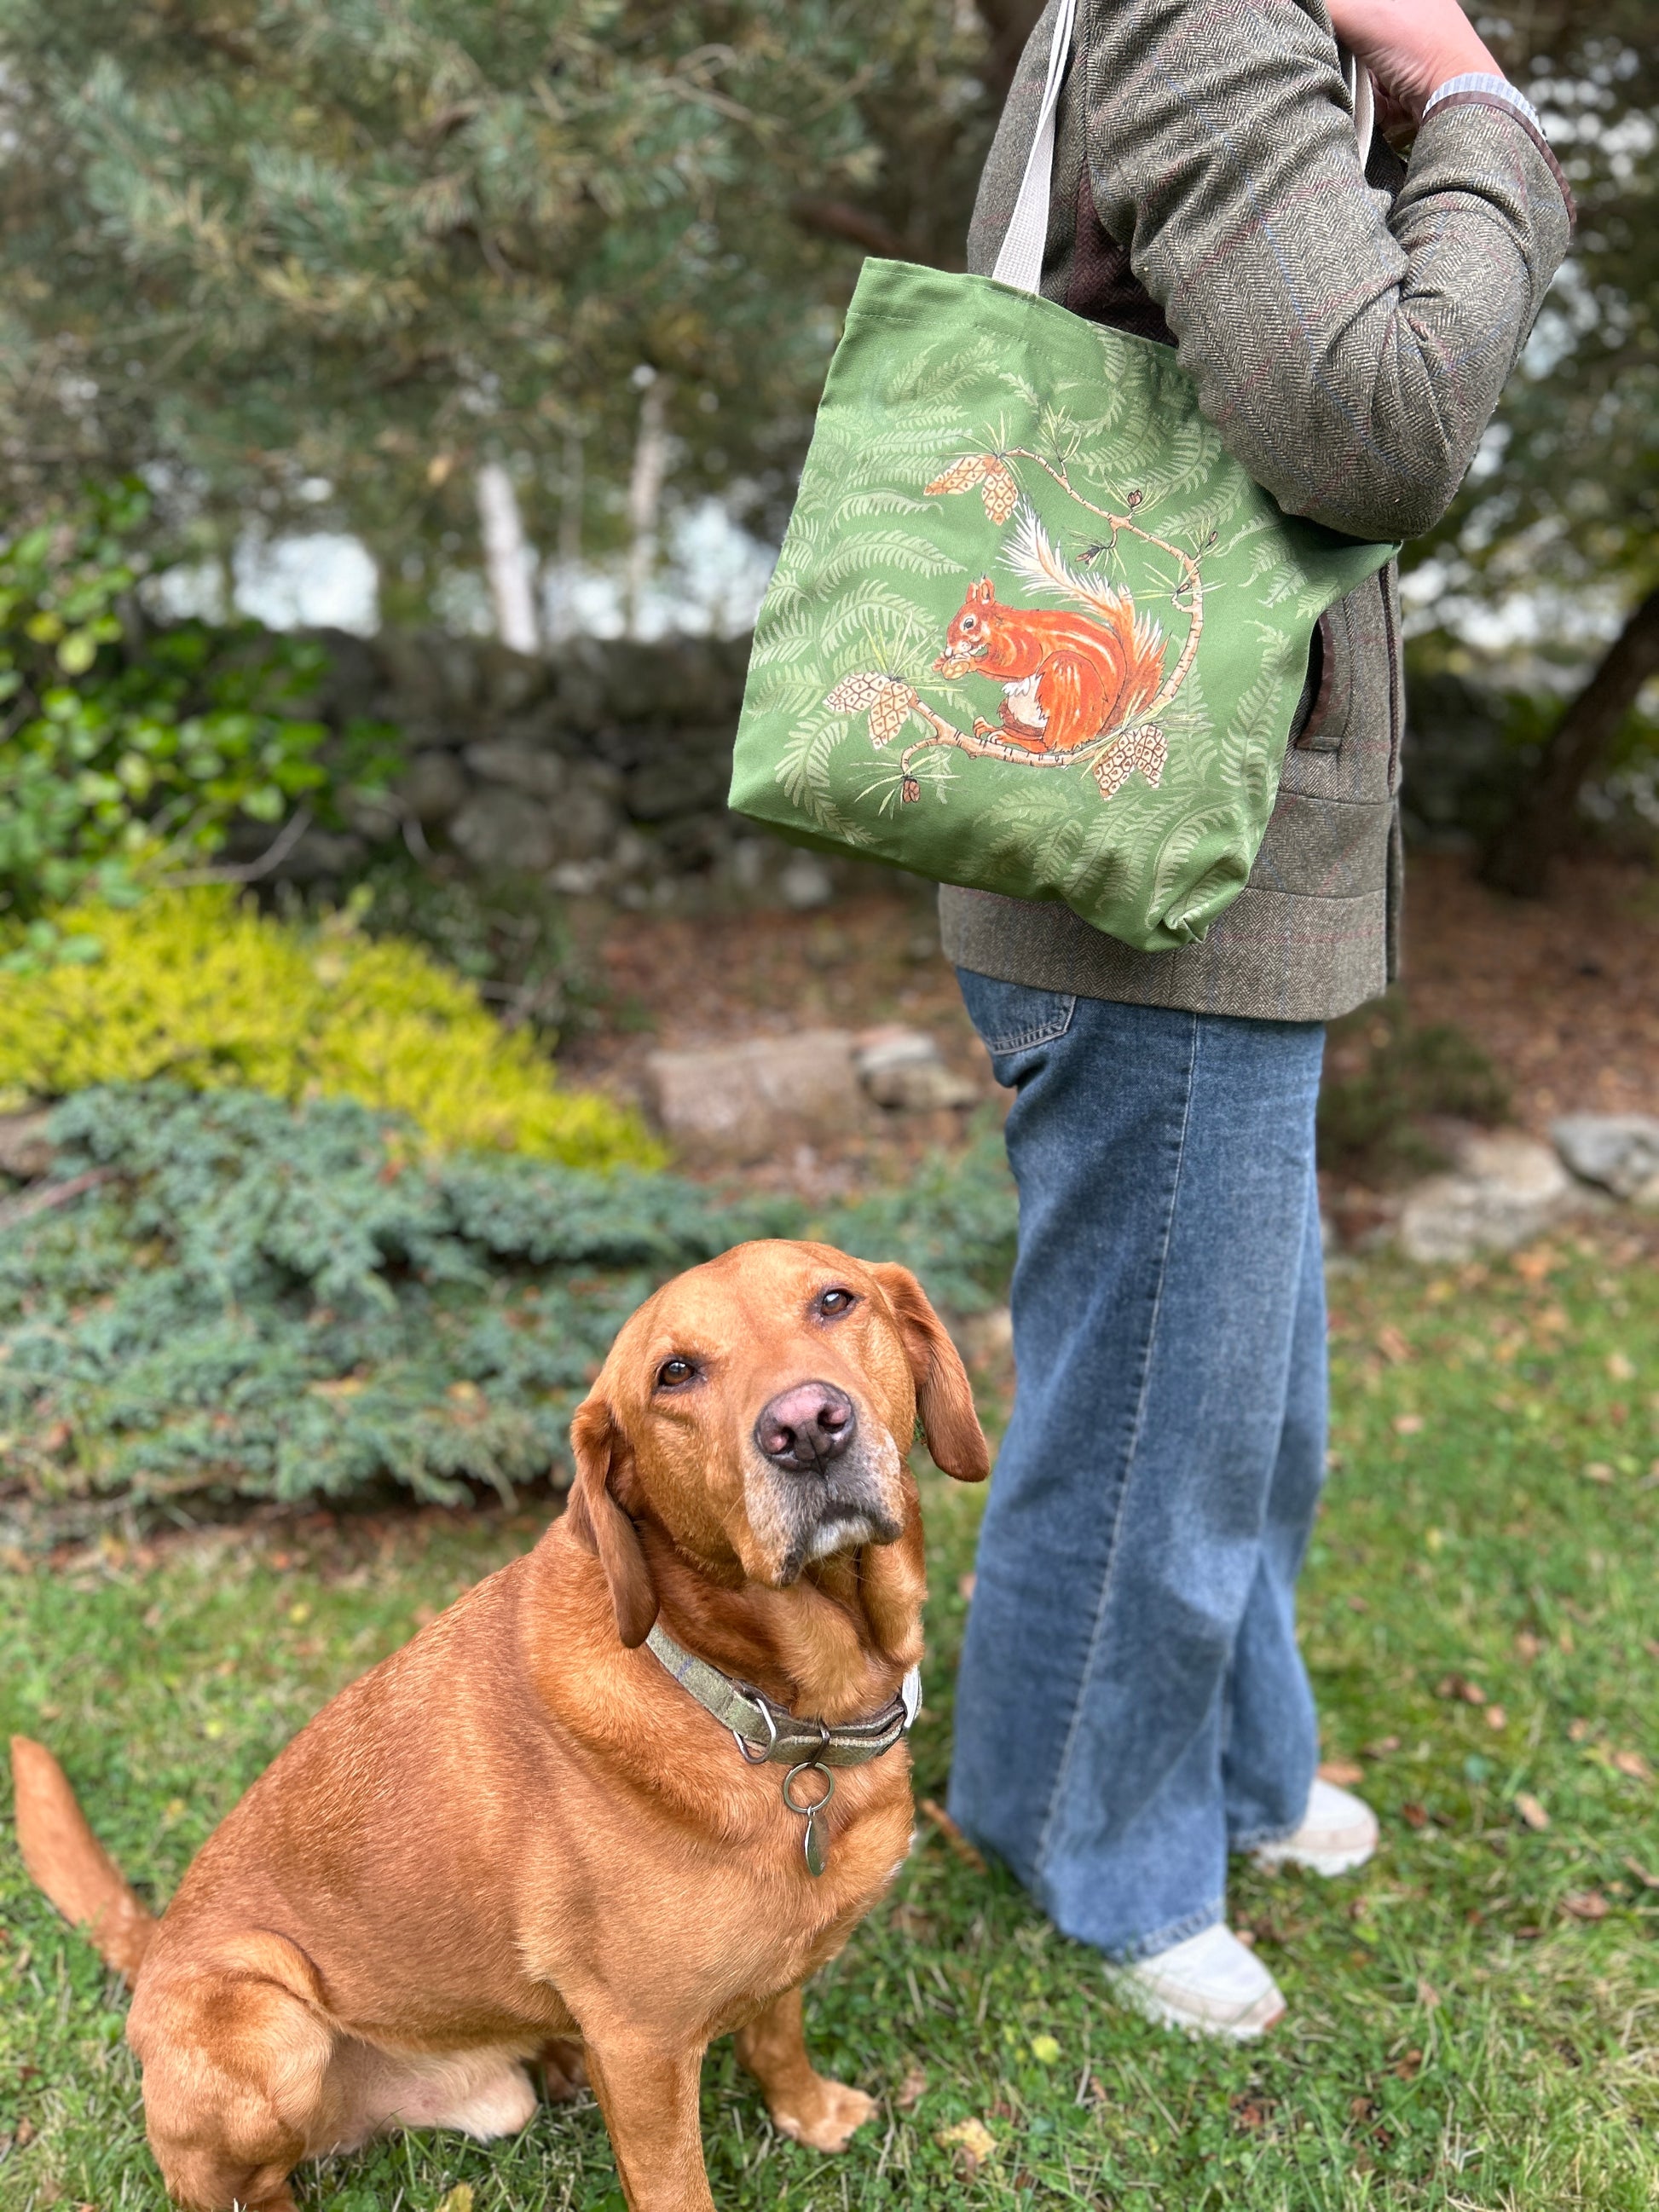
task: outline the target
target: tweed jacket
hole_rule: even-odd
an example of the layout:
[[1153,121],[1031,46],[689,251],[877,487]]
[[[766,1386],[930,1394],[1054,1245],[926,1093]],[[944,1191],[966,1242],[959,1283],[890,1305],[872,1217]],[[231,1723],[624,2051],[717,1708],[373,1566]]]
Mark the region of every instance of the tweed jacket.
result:
[[[1549,147],[1520,113],[1486,92],[1453,93],[1425,117],[1406,165],[1380,139],[1362,176],[1326,0],[1083,0],[1060,111],[1042,294],[1082,314],[1173,346],[1232,454],[1284,508],[1358,538],[1403,540],[1431,526],[1457,490],[1571,239],[1571,199]],[[1397,793],[1405,705],[1396,572],[1392,563],[1322,618],[1271,823],[1248,884],[1200,945],[1149,954],[1106,936],[1064,908],[946,886],[939,898],[944,947],[954,963],[994,977],[1087,996],[1261,1018],[1328,1020],[1382,991],[1395,974],[1401,889]],[[969,238],[969,268],[988,272],[1008,224],[1035,125],[1055,3],[1051,0],[1025,51],[981,185]]]

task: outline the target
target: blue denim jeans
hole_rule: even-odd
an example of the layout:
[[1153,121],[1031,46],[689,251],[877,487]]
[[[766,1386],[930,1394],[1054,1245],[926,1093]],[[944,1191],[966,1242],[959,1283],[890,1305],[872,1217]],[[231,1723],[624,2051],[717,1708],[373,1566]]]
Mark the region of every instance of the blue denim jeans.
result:
[[1290,1833],[1302,1820],[1316,1761],[1316,1711],[1295,1638],[1294,1588],[1323,1478],[1327,1409],[1326,1330],[1313,1133],[1323,1028],[1132,1006],[1013,985],[961,970],[963,997],[1002,1084],[1016,1091],[1006,1134],[1021,1206],[1012,1310],[1018,1393],[986,1510],[958,1688],[951,1809],[961,1826],[1005,1861],[1060,1929],[1119,1960],[1151,1956],[1222,1917],[1227,1853]]

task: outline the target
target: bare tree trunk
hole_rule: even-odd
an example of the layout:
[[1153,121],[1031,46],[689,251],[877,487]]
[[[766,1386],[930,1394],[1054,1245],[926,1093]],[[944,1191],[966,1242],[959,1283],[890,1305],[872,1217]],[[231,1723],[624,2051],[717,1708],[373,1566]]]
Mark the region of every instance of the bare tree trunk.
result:
[[627,635],[637,636],[642,599],[656,561],[661,498],[668,467],[669,450],[666,411],[672,380],[654,372],[643,387],[636,441],[627,501],[630,540],[624,579],[624,617]]
[[477,491],[486,570],[499,637],[507,647],[528,655],[537,652],[540,642],[533,594],[534,557],[525,535],[518,500],[510,474],[501,464],[491,461],[483,465],[477,471]]
[[1659,672],[1659,586],[1636,606],[1584,688],[1566,709],[1509,818],[1492,837],[1483,856],[1480,874],[1487,884],[1518,896],[1541,896],[1545,891],[1550,861],[1560,852],[1571,835],[1579,792],[1597,765],[1645,682]]

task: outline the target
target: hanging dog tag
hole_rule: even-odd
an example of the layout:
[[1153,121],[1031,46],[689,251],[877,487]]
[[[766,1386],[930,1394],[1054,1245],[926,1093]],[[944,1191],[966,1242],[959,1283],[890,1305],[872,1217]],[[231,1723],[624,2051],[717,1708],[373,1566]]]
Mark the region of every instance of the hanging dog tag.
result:
[[824,1846],[819,1833],[815,1808],[806,1814],[804,1843],[805,1858],[809,1875],[814,1877],[821,1876],[824,1871],[826,1863]]
[[[809,1759],[790,1769],[781,1787],[785,1807],[805,1820],[804,1852],[808,1874],[814,1878],[823,1875],[827,1863],[827,1840],[821,1830],[818,1818],[834,1795],[836,1782],[833,1773]],[[793,1789],[797,1777],[809,1771],[821,1778],[826,1786],[822,1796],[808,1805],[798,1802]]]

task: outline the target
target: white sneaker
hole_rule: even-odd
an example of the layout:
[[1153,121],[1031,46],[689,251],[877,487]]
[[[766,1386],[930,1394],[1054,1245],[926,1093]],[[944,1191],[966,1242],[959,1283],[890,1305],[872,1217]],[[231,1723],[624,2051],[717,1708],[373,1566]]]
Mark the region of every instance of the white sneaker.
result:
[[1331,1877],[1362,1866],[1376,1850],[1380,1831],[1376,1815],[1362,1799],[1321,1778],[1314,1778],[1303,1822],[1291,1836],[1256,1847],[1250,1856],[1266,1869],[1291,1863]]
[[1251,1950],[1218,1923],[1162,1953],[1129,1966],[1108,1968],[1108,1978],[1118,1995],[1157,2023],[1192,2032],[1245,2041],[1257,2038],[1282,2018],[1286,2006],[1276,1983]]

